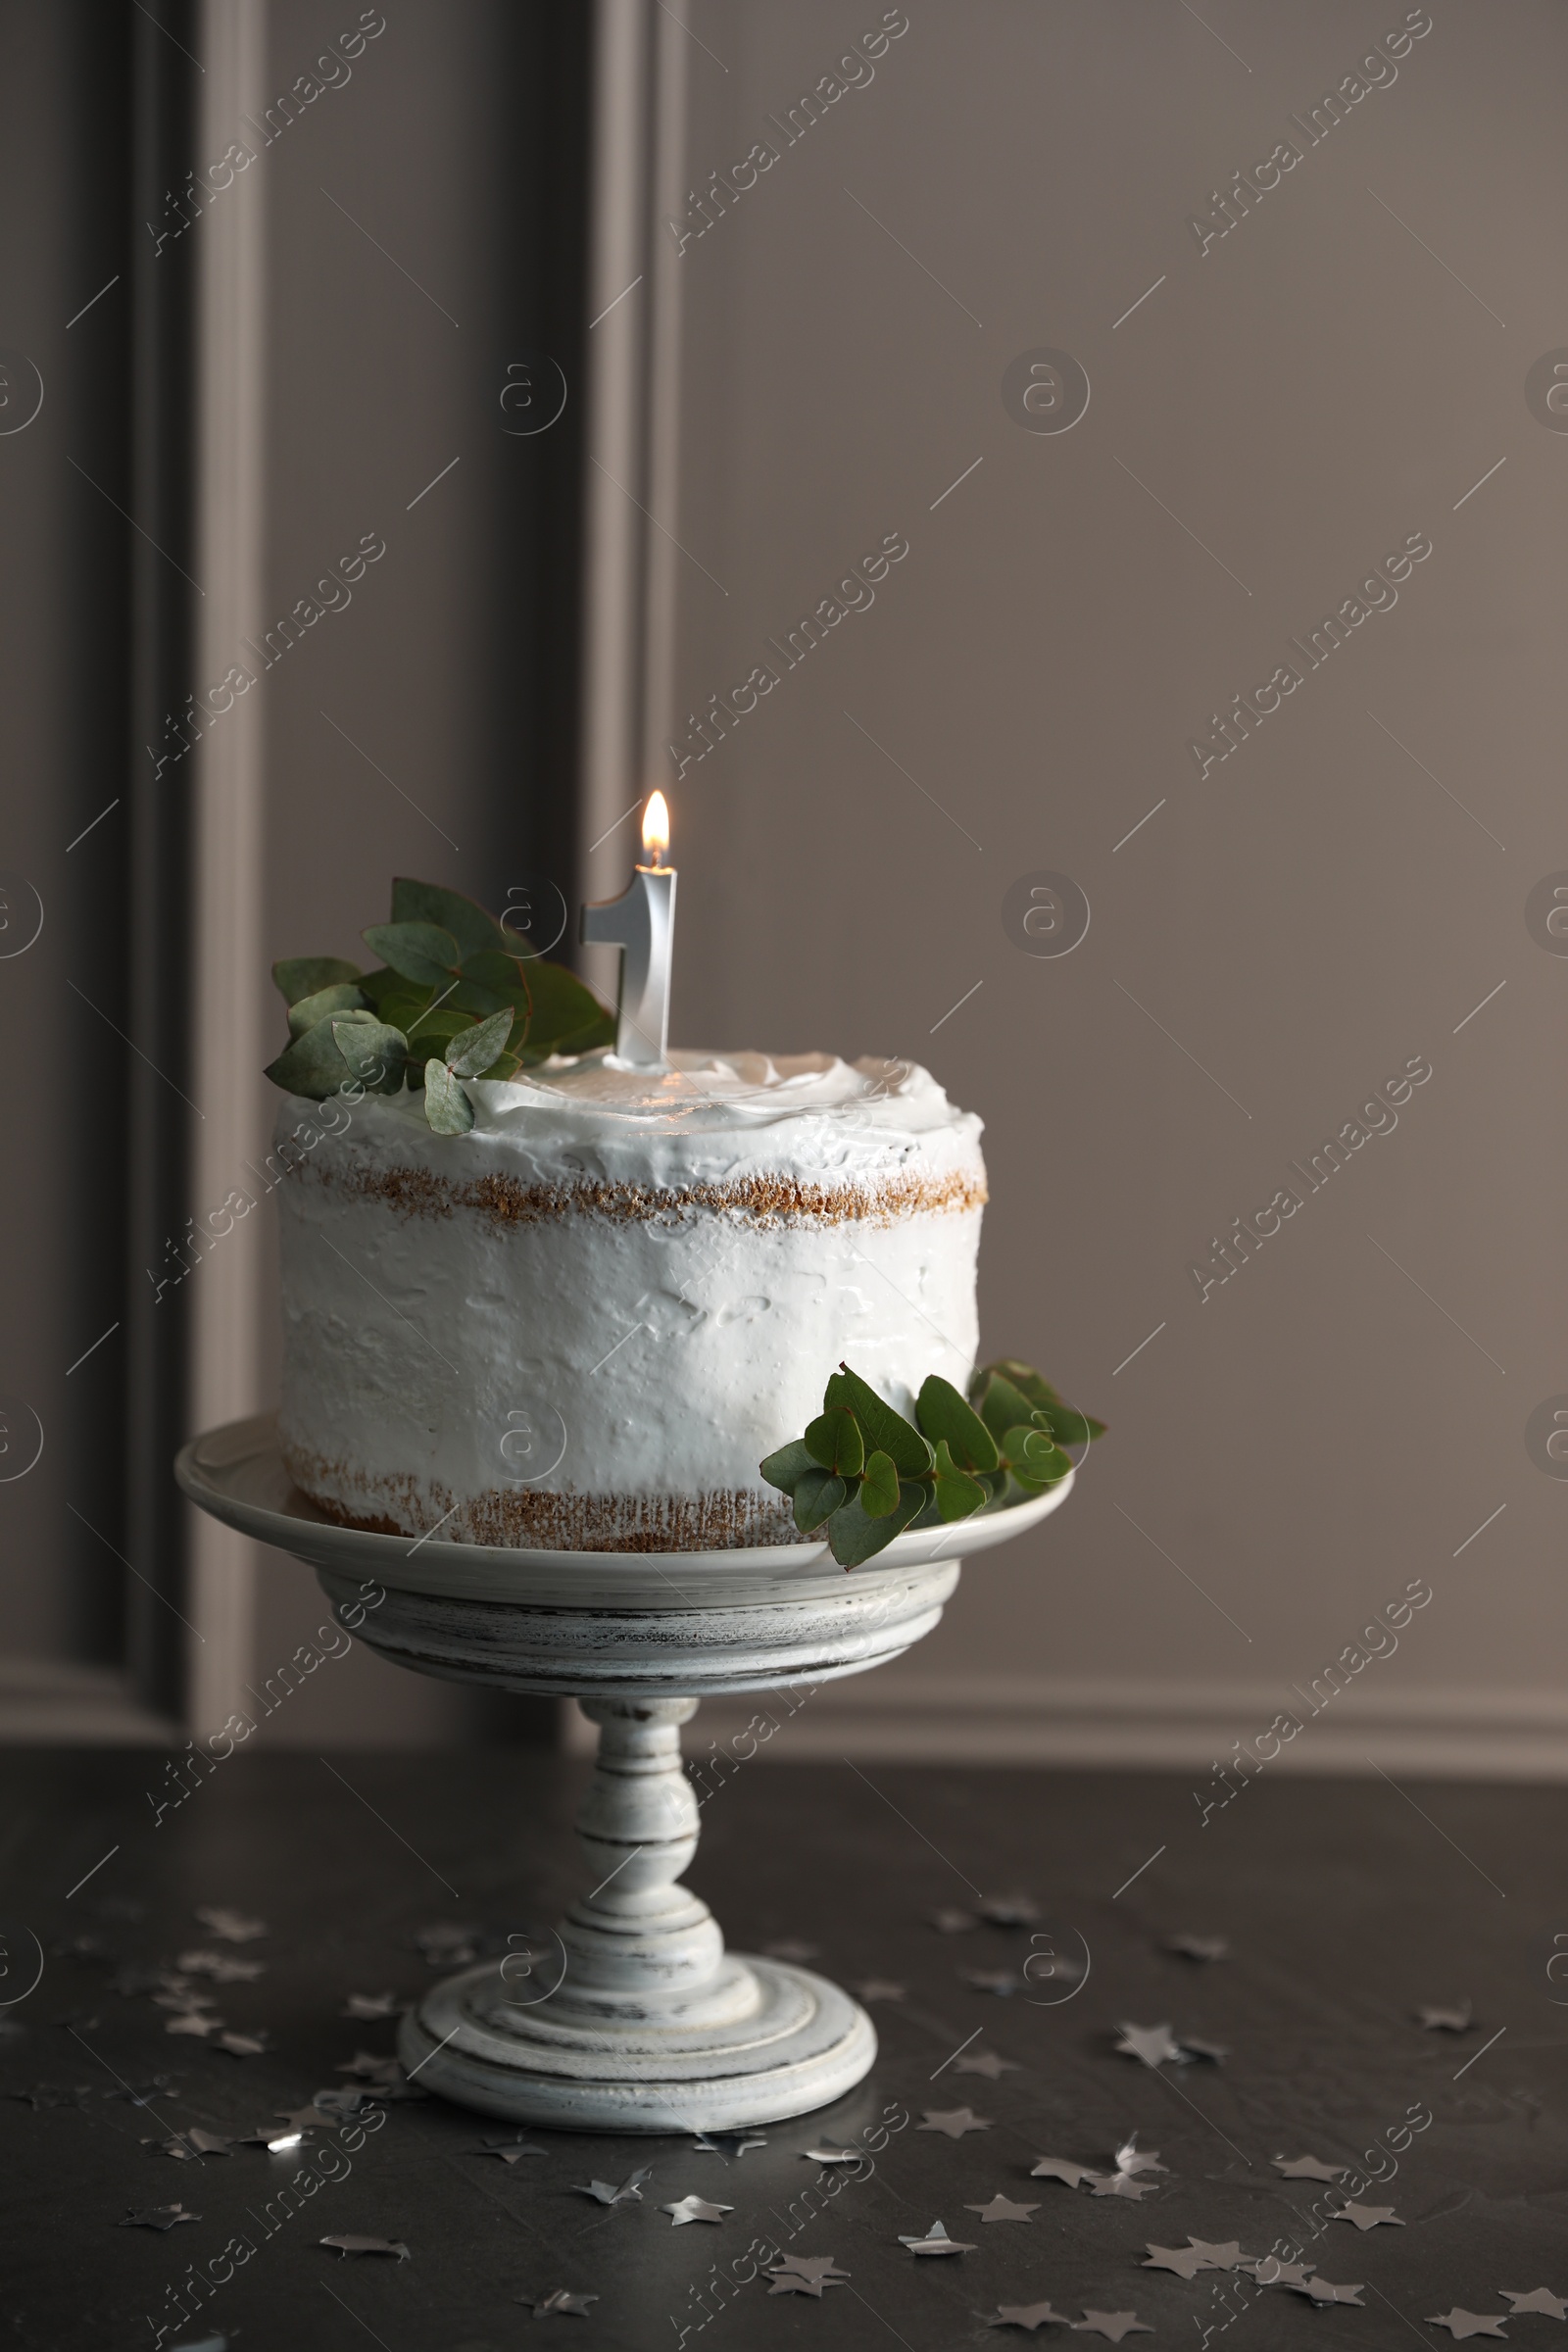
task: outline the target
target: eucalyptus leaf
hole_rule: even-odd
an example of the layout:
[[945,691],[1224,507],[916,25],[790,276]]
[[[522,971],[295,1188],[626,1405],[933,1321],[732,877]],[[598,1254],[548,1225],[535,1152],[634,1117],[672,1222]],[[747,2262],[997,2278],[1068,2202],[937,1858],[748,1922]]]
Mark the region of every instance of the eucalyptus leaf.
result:
[[936,1445],[935,1497],[939,1513],[944,1521],[954,1522],[970,1516],[983,1507],[988,1498],[988,1490],[956,1463],[945,1439]]
[[843,1406],[832,1406],[808,1424],[805,1434],[805,1444],[813,1460],[830,1471],[845,1477],[858,1476],[864,1465],[865,1449],[861,1432],[853,1412]]
[[1068,1406],[1046,1407],[1039,1415],[1051,1430],[1059,1446],[1089,1445],[1104,1434],[1106,1425]]
[[485,1019],[458,1033],[450,1042],[445,1058],[448,1067],[459,1077],[472,1078],[488,1067],[507,1047],[514,1021],[514,1014],[509,1005]]
[[1039,1476],[1050,1462],[1056,1449],[1052,1433],[1039,1427],[1015,1426],[1004,1434],[1002,1445],[1003,1454],[1009,1466],[1033,1476]]
[[760,1475],[765,1482],[785,1493],[793,1494],[794,1489],[806,1472],[815,1467],[803,1440],[794,1440],[762,1460],[759,1466]]
[[532,1008],[526,1042],[530,1056],[540,1057],[551,1052],[582,1053],[614,1042],[615,1021],[580,980],[561,966],[537,960],[528,966],[528,983]]
[[292,1004],[287,1012],[290,1037],[299,1038],[318,1021],[353,1010],[369,1011],[368,1002],[356,984],[339,982],[325,987]]
[[265,1075],[288,1093],[314,1100],[326,1100],[351,1081],[351,1070],[334,1039],[331,1019],[319,1022],[292,1045],[265,1070]]
[[844,1504],[848,1490],[845,1480],[825,1469],[813,1466],[803,1475],[793,1491],[793,1512],[796,1528],[803,1534],[812,1533]]
[[1035,1408],[1022,1392],[992,1365],[977,1373],[971,1383],[971,1399],[994,1439],[1000,1441],[1007,1429],[1018,1425],[1031,1426]]
[[876,1518],[885,1517],[897,1509],[901,1492],[897,1469],[890,1456],[880,1449],[871,1453],[865,1465],[860,1490],[860,1500],[867,1514]]
[[498,921],[472,900],[443,887],[399,877],[392,884],[392,922],[398,926],[417,924],[441,926],[455,941],[461,957],[466,959],[479,951],[502,948],[505,936]]
[[458,943],[450,931],[439,925],[420,921],[369,926],[362,935],[369,947],[397,973],[415,982],[439,988],[455,977],[459,956]]
[[304,999],[333,985],[356,983],[362,976],[358,966],[342,958],[326,956],[293,958],[276,961],[271,966],[272,976],[287,1004],[292,1006]]
[[989,1368],[1006,1379],[1027,1397],[1031,1405],[1039,1410],[1061,1406],[1063,1400],[1054,1387],[1033,1367],[1017,1359],[999,1359]]
[[933,1464],[932,1449],[924,1437],[846,1364],[829,1379],[823,1406],[846,1405],[852,1410],[870,1446],[889,1454],[903,1478],[929,1476]]
[[425,1114],[432,1131],[445,1135],[457,1135],[470,1131],[474,1124],[473,1109],[461,1084],[443,1060],[432,1057],[424,1064]]
[[934,1373],[923,1382],[916,1400],[916,1415],[921,1432],[934,1443],[943,1440],[956,1463],[965,1471],[990,1473],[998,1467],[999,1456],[996,1441],[986,1424],[953,1385]]
[[388,1096],[398,1094],[404,1084],[408,1052],[407,1040],[401,1031],[363,1013],[357,1017],[339,1018],[331,1022],[333,1039],[353,1077],[370,1091]]
[[465,982],[480,986],[526,1017],[531,1011],[532,998],[522,964],[515,956],[493,950],[483,950],[465,955],[462,967]]
[[890,1514],[875,1517],[864,1506],[863,1490],[849,1498],[827,1521],[828,1542],[834,1559],[847,1570],[862,1564],[887,1546],[920,1509],[925,1495],[918,1485],[901,1490],[898,1507]]

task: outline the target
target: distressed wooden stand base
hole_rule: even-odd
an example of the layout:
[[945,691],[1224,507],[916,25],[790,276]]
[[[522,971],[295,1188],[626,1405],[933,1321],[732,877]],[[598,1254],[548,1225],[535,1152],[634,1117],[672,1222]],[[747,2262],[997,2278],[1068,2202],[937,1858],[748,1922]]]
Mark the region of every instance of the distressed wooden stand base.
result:
[[[679,1728],[698,1708],[693,1698],[588,1698],[584,1709],[601,1727],[597,1768],[579,1816],[578,1835],[597,1884],[561,1923],[559,1955],[530,1954],[528,1977],[509,1984],[504,1960],[492,1960],[438,1984],[403,2022],[399,2054],[421,2083],[468,2106],[518,2122],[623,2132],[727,2129],[780,2120],[828,2104],[860,2081],[875,2060],[876,2038],[868,2017],[843,1991],[808,1970],[727,1952],[709,1906],[677,1883],[697,1850],[699,1807],[681,1767]],[[540,2000],[533,1986],[559,1973],[559,1987]]]
[[521,1692],[577,1696],[601,1729],[598,1764],[577,1825],[594,1886],[552,1937],[553,1961],[536,1949],[519,1968],[504,1955],[436,1985],[403,2022],[399,2052],[420,2083],[471,2108],[518,2122],[619,2132],[716,2130],[782,2120],[832,2102],[866,2075],[877,2049],[870,2021],[848,1995],[808,1969],[728,1953],[709,1907],[677,1883],[696,1852],[699,1807],[680,1766],[679,1730],[704,1695],[808,1685],[861,1671],[899,1655],[937,1624],[960,1577],[956,1545],[970,1558],[1034,1526],[1067,1499],[1072,1474],[1043,1495],[954,1528],[907,1532],[849,1578],[819,1543],[651,1555],[513,1549],[393,1537],[329,1524],[290,1484],[269,1417],[211,1431],[182,1449],[174,1473],[188,1498],[247,1535],[288,1550],[314,1567],[343,1625],[392,1662],[429,1675]]

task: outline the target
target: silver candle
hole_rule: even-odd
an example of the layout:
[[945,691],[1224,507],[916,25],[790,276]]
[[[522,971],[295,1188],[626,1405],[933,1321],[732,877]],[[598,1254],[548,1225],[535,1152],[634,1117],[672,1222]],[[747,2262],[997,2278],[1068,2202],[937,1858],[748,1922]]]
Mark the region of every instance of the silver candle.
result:
[[676,871],[664,862],[669,843],[669,816],[662,792],[654,791],[644,811],[641,854],[629,889],[614,901],[583,906],[580,937],[585,944],[619,946],[623,952],[615,1053],[618,1058],[635,1067],[653,1070],[666,1069]]

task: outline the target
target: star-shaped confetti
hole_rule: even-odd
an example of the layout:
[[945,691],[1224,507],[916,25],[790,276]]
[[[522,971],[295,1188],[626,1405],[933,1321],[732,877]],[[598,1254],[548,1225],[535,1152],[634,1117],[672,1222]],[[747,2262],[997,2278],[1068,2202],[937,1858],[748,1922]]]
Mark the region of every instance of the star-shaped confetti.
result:
[[1022,1979],[1014,1972],[966,1968],[958,1971],[960,1978],[974,1989],[1003,1998],[1011,1997],[1022,1989]]
[[1162,1946],[1165,1951],[1201,1963],[1210,1963],[1222,1960],[1229,1956],[1230,1946],[1227,1938],[1184,1933],[1167,1938]]
[[266,1964],[260,1961],[243,1960],[203,1949],[197,1949],[180,1954],[176,1967],[183,1976],[206,1975],[212,1982],[222,1984],[255,1981],[266,1973]]
[[1031,2177],[1056,2179],[1072,2188],[1098,2178],[1092,2169],[1072,2161],[1054,2157],[1042,2157],[1032,2166]]
[[1087,2180],[1092,2194],[1097,2197],[1110,2196],[1133,2200],[1139,2200],[1153,2192],[1156,2184],[1151,2180],[1144,2180],[1130,2173],[1118,2171],[1108,2175],[1088,2175]]
[[243,1943],[267,1936],[270,1932],[264,1923],[225,1906],[207,1906],[196,1909],[195,1916],[214,1935],[225,1941]]
[[578,2316],[586,2319],[591,2316],[588,2306],[602,2298],[593,2293],[578,2295],[563,2288],[555,2290],[545,2297],[536,2299],[525,2296],[515,2299],[530,2310],[535,2320],[550,2316]]
[[1473,2023],[1473,2004],[1467,1999],[1457,2005],[1421,2005],[1415,2013],[1419,2023],[1426,2030],[1438,2030],[1460,2034],[1468,2031]]
[[998,2191],[986,2205],[968,2204],[965,2208],[987,2223],[1008,2222],[1015,2223],[1027,2223],[1038,2208],[1038,2203],[1017,2203]]
[[677,2228],[687,2224],[700,2222],[719,2225],[724,2215],[734,2210],[732,2205],[710,2202],[693,2193],[660,2208],[673,2217],[672,2226]]
[[1510,2317],[1528,2313],[1551,2317],[1560,2322],[1568,2320],[1568,2300],[1543,2287],[1529,2291],[1499,2289],[1511,2306]]
[[[281,2122],[270,2127],[264,2127],[237,2139],[235,2144],[261,2146],[271,2152],[285,2151],[301,2144],[304,2134],[302,2128]],[[333,2119],[321,2117],[318,2122],[325,2124]]]
[[825,2165],[856,2163],[861,2160],[862,2151],[854,2147],[840,2147],[826,2143],[800,2152],[804,2157]]
[[335,2251],[342,2257],[350,2255],[384,2256],[394,2258],[401,2262],[410,2258],[410,2250],[406,2243],[366,2235],[346,2233],[323,2236],[317,2243]]
[[904,2001],[906,1997],[906,1987],[901,1983],[872,1977],[855,1985],[856,1993],[861,2001],[868,2004],[879,2001]]
[[960,2138],[968,2132],[992,2129],[990,2119],[979,2118],[967,2105],[949,2110],[923,2110],[923,2120],[916,2130],[938,2132],[955,2139]]
[[847,2281],[850,2275],[840,2270],[834,2257],[781,2256],[774,2269],[764,2274],[771,2280],[769,2294],[802,2293],[820,2300],[824,2289]]
[[437,1923],[416,1932],[413,1942],[431,1967],[460,1966],[476,1958],[484,1933],[478,1927],[449,1923]]
[[1027,2306],[1000,2306],[995,2316],[985,2320],[990,2328],[1012,2327],[1032,2333],[1045,2325],[1070,2325],[1065,2316],[1055,2312],[1048,2301]]
[[1230,2055],[1228,2045],[1223,2045],[1190,2034],[1179,2037],[1178,2056],[1183,2062],[1199,2059],[1217,2065],[1222,2063]]
[[549,2152],[544,2146],[514,2138],[511,2140],[487,2140],[475,2153],[498,2158],[509,2166],[527,2156],[546,2156]]
[[340,2015],[347,2019],[366,2021],[394,2017],[402,2006],[393,1993],[367,1994],[352,1992],[347,1997],[346,2005]]
[[1173,2037],[1167,2022],[1149,2027],[1123,2024],[1116,2029],[1121,2037],[1115,2044],[1116,2052],[1139,2059],[1150,2068],[1156,2068],[1164,2063],[1181,2059],[1181,2048]]
[[1448,2314],[1429,2318],[1428,2325],[1446,2328],[1455,2339],[1486,2335],[1504,2340],[1502,2323],[1513,2314],[1479,2315],[1455,2306]]
[[1335,2303],[1348,2304],[1360,2308],[1361,2283],[1348,2284],[1337,2284],[1315,2276],[1310,2276],[1300,2278],[1283,2278],[1277,2282],[1305,2297],[1316,2305]]
[[218,2035],[218,2045],[231,2055],[241,2059],[266,2054],[271,2046],[265,2031],[244,2033],[228,2029]]
[[930,1915],[930,1924],[939,1934],[950,1935],[965,1933],[974,1930],[979,1924],[978,1918],[968,1911],[953,1906],[944,1906]]
[[1403,2227],[1393,2207],[1380,2207],[1360,2204],[1351,2201],[1328,2218],[1332,2221],[1344,2221],[1351,2223],[1358,2230],[1364,2231],[1381,2225]]
[[1141,2151],[1137,2148],[1135,2132],[1115,2152],[1114,2162],[1118,2172],[1133,2175],[1149,2172],[1169,2172],[1160,2160],[1158,2151]]
[[316,2100],[293,2111],[275,2111],[280,2120],[280,2128],[290,2132],[301,2132],[315,2128],[335,2127],[341,2118],[329,2109],[323,2110]]
[[1005,1928],[1012,1928],[1033,1925],[1040,1919],[1041,1913],[1038,1905],[1025,1895],[1015,1895],[987,1899],[980,1904],[980,1912],[983,1919],[991,1925]]
[[992,2051],[983,2048],[965,2053],[954,2060],[954,2073],[974,2076],[996,2081],[1005,2072],[1021,2071],[1017,2062],[1008,2060]]
[[951,2256],[975,2249],[972,2244],[951,2239],[942,2221],[936,2220],[924,2235],[900,2235],[899,2241],[915,2256],[934,2257]]
[[1308,2154],[1291,2160],[1279,2154],[1271,2162],[1284,2178],[1310,2180],[1332,2183],[1337,2180],[1346,2168],[1331,2166]]
[[178,2160],[190,2160],[208,2154],[228,2156],[234,2143],[231,2137],[195,2127],[184,2132],[163,2139],[149,2139],[142,2143]]
[[1135,2313],[1125,2312],[1106,2313],[1085,2307],[1084,2318],[1079,2322],[1071,2324],[1074,2331],[1095,2332],[1115,2343],[1121,2342],[1126,2335],[1136,2332],[1155,2332],[1152,2328],[1139,2321]]
[[199,2222],[202,2217],[185,2209],[181,2202],[154,2207],[141,2211],[128,2211],[119,2226],[144,2228],[165,2231],[182,2224]]
[[791,1937],[772,1941],[760,1947],[764,1955],[786,1963],[807,1964],[821,1956],[821,1948],[813,1943],[798,1938]]
[[338,2063],[334,2071],[371,2083],[382,2084],[395,2080],[401,2071],[400,2064],[394,2054],[373,2054],[361,2050],[349,2061]]
[[1239,2266],[1249,2269],[1255,2281],[1262,2286],[1302,2286],[1314,2270],[1316,2265],[1282,2262],[1274,2255],[1257,2258],[1249,2265]]
[[165,2010],[177,2012],[214,2007],[215,1996],[192,1985],[189,1980],[166,1974],[160,1979],[163,1988],[152,1993],[153,2004]]
[[696,2134],[696,2152],[719,2154],[725,2161],[738,2160],[751,2149],[763,2147],[768,2143],[762,2135],[749,2131],[705,2132]]
[[1245,2255],[1238,2241],[1227,2241],[1211,2243],[1190,2235],[1189,2242],[1192,2248],[1202,2257],[1204,2267],[1231,2271],[1248,2266],[1257,2258]]
[[148,2107],[157,2099],[177,2099],[180,2095],[174,2087],[174,2079],[167,2075],[159,2075],[139,2085],[127,2083],[104,2091],[105,2098],[123,2099],[133,2106]]
[[586,2184],[573,2184],[576,2193],[584,2193],[610,2208],[641,2199],[641,2186],[651,2176],[652,2168],[646,2166],[635,2169],[619,2186],[595,2180]]
[[168,2018],[165,2029],[170,2035],[184,2035],[206,2039],[209,2035],[223,2030],[223,2019],[205,2010],[189,2009]]
[[1148,2258],[1142,2267],[1166,2270],[1189,2280],[1200,2271],[1210,2267],[1195,2243],[1179,2248],[1168,2248],[1150,2242],[1147,2247]]
[[38,2082],[28,2088],[7,2094],[28,2104],[35,2110],[65,2106],[83,2107],[91,2092],[91,2085],[81,2084],[69,2088],[45,2082]]

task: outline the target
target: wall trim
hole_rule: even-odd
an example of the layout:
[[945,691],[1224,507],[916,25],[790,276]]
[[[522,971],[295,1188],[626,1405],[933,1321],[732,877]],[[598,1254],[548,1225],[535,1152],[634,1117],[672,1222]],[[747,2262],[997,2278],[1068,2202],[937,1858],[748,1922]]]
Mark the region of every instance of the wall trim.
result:
[[181,1728],[171,1718],[160,1715],[137,1697],[126,1675],[115,1669],[49,1661],[15,1660],[0,1663],[0,1744],[78,1746],[82,1745],[162,1746],[178,1744]]
[[[685,1739],[693,1761],[736,1740],[757,1715],[771,1712],[780,1728],[757,1752],[776,1761],[863,1760],[1168,1770],[1190,1773],[1203,1795],[1214,1793],[1213,1767],[1264,1733],[1282,1707],[1291,1706],[1303,1727],[1265,1771],[1375,1778],[1375,1766],[1395,1776],[1568,1780],[1568,1697],[1553,1688],[1509,1691],[1441,1687],[1381,1690],[1367,1678],[1311,1714],[1273,1685],[1205,1685],[1185,1680],[883,1673],[821,1685],[811,1696],[786,1692],[706,1700]],[[566,1744],[575,1750],[584,1743],[573,1724]]]

